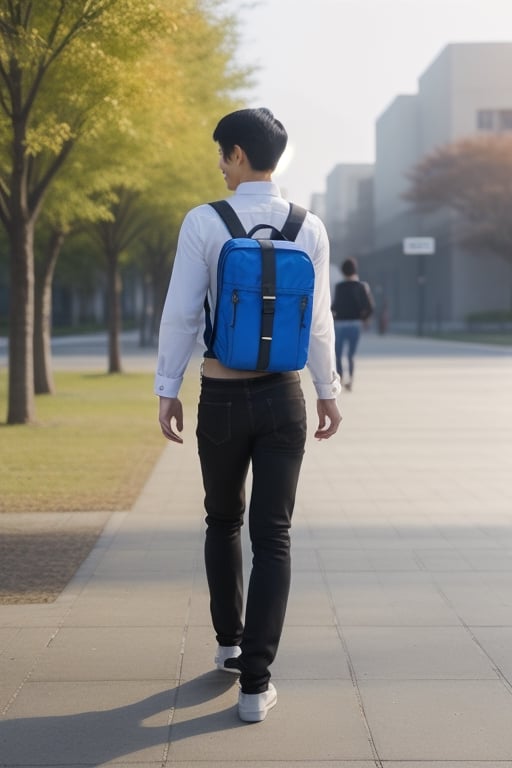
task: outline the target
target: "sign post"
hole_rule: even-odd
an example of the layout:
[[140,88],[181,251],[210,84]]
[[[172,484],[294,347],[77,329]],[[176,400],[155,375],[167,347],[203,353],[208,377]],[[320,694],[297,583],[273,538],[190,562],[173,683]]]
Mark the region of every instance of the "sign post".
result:
[[417,256],[417,335],[421,337],[424,332],[425,306],[426,277],[425,262],[425,255],[434,255],[436,248],[435,237],[407,237],[403,239],[403,254]]

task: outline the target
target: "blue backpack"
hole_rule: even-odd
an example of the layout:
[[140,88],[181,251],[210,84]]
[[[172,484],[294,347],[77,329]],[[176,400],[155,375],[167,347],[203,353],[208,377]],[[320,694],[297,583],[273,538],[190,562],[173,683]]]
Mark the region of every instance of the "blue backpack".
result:
[[[217,276],[217,298],[213,328],[207,299],[205,303],[206,319],[205,341],[207,348],[206,356],[216,358],[227,367],[244,370],[279,372],[303,369],[307,361],[312,312],[314,284],[314,268],[310,257],[296,246],[294,241],[306,216],[306,210],[291,203],[288,217],[281,231],[264,224],[258,225],[246,233],[236,213],[226,200],[209,203],[222,218],[231,236],[222,247],[219,258]],[[260,229],[271,229],[271,237],[267,239],[253,239],[253,235]]]

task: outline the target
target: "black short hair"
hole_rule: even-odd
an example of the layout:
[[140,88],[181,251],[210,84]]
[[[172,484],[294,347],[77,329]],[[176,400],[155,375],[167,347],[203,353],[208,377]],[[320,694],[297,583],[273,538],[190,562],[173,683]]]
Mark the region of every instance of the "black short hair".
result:
[[357,273],[357,262],[355,258],[348,258],[343,261],[341,267],[341,271],[346,277],[350,277]]
[[277,120],[269,109],[263,108],[237,110],[227,115],[220,120],[213,134],[213,138],[220,146],[223,156],[228,159],[236,145],[240,146],[246,154],[252,168],[257,171],[263,171],[274,170],[280,158],[286,147],[288,137],[285,129],[281,122]]

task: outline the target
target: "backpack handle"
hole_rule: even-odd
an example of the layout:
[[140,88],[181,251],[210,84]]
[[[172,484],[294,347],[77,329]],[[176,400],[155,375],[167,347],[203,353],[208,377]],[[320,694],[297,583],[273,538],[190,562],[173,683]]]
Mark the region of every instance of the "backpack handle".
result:
[[260,224],[255,226],[245,235],[249,238],[253,238],[253,235],[258,231],[262,229],[270,229],[270,236],[265,239],[276,240],[286,240],[286,239],[282,232],[276,228],[271,227],[267,224]]

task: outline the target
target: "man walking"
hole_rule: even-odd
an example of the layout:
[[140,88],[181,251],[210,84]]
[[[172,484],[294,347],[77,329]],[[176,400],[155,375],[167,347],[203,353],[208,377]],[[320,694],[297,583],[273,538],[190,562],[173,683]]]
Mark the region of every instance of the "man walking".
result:
[[[218,644],[215,662],[220,669],[240,676],[239,717],[246,722],[262,721],[278,699],[270,677],[269,667],[276,655],[284,621],[290,584],[290,526],[306,436],[306,411],[298,372],[241,371],[225,367],[208,351],[202,364],[201,387],[196,433],[205,494],[206,523],[205,558],[212,620]],[[182,443],[183,413],[178,393],[202,324],[204,300],[206,295],[213,315],[215,310],[218,256],[230,234],[213,207],[202,204],[188,212],[181,227],[174,266],[161,322],[155,392],[160,397],[159,422],[165,438]],[[219,146],[219,167],[232,194],[229,202],[247,231],[263,223],[280,231],[290,210],[271,177],[288,141],[285,129],[268,109],[242,109],[221,118],[212,136]],[[335,366],[333,318],[330,311],[328,239],[322,222],[309,211],[295,241],[313,262],[315,277],[312,324],[307,364],[317,393],[318,426],[314,436],[321,440],[334,436],[342,419],[335,400],[340,388]],[[253,557],[245,614],[243,610],[241,531],[246,506],[245,481],[251,466],[253,479],[248,515]]]

